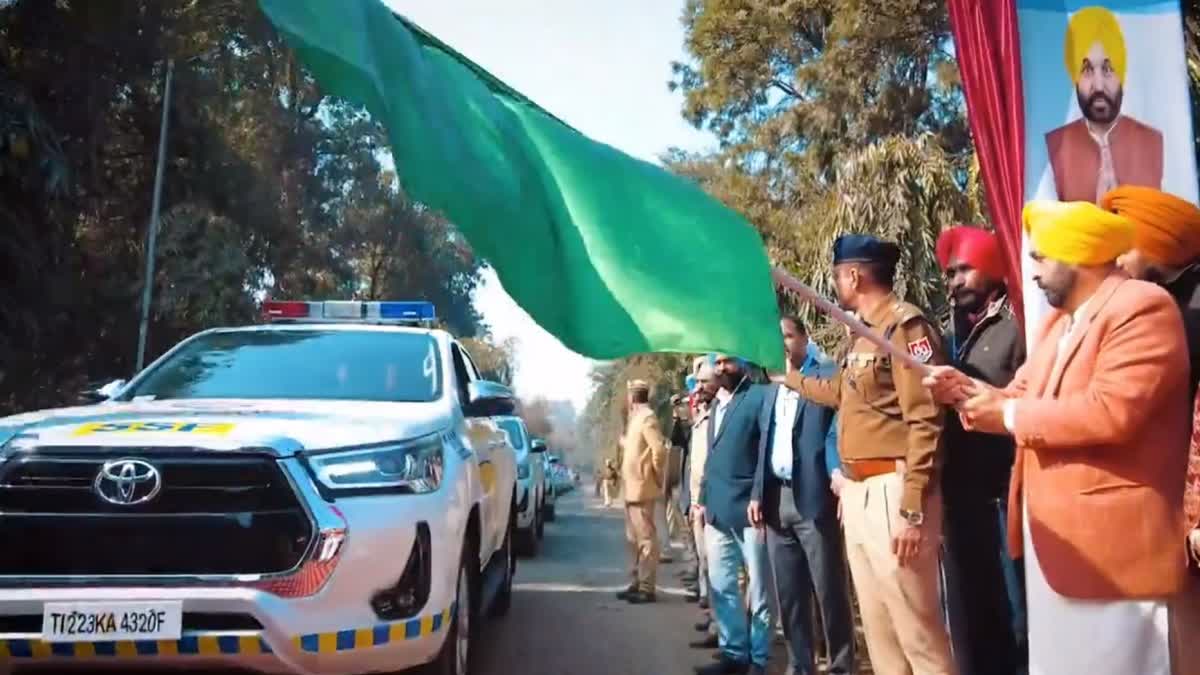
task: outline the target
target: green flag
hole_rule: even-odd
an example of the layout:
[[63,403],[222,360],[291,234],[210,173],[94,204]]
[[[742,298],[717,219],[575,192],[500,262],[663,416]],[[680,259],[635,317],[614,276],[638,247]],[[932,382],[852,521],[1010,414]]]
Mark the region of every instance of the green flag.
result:
[[540,325],[574,351],[592,358],[610,359],[646,351],[726,351],[774,368],[782,366],[782,347],[769,263],[760,236],[744,219],[689,181],[585,137],[418,27],[397,16],[378,0],[260,0],[263,10],[328,93],[363,105],[386,126],[401,183],[408,196],[444,213],[467,238],[475,252],[491,264],[506,290]]

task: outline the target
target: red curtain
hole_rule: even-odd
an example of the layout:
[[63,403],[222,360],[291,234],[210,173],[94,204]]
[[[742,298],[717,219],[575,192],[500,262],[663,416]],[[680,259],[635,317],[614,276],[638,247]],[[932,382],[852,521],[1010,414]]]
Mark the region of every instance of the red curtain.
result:
[[1024,111],[1020,47],[1015,0],[947,0],[970,125],[986,191],[988,208],[1004,254],[1009,284],[1009,295],[1018,317],[1023,317],[1021,258],[1022,229],[1021,212],[1024,200]]

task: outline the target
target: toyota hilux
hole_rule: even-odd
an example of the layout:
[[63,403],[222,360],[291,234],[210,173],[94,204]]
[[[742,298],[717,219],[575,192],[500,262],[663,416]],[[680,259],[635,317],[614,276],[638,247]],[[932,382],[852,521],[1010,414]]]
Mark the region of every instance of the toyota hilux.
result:
[[467,674],[478,616],[506,612],[512,591],[516,468],[514,449],[495,419],[513,414],[512,391],[482,379],[468,354],[449,333],[433,328],[433,305],[413,302],[269,302],[264,303],[265,324],[205,331],[183,341],[126,383],[116,382],[100,404],[24,414],[0,420],[0,668],[111,667],[123,673],[146,667],[240,668],[255,671],[346,675],[420,668],[443,675]]

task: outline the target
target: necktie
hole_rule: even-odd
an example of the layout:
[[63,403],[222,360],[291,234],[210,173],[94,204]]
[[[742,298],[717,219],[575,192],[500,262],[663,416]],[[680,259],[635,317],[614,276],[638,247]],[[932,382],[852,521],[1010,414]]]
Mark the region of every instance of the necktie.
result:
[[1103,136],[1096,139],[1099,143],[1101,164],[1098,176],[1096,201],[1099,202],[1106,193],[1118,186],[1108,134],[1107,133]]

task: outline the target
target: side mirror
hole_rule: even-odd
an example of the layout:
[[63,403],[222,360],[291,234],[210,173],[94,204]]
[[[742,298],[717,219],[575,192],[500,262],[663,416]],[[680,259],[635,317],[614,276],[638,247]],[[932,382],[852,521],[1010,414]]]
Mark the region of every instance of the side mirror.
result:
[[81,403],[86,404],[98,404],[110,400],[117,395],[127,382],[123,379],[118,379],[109,382],[101,387],[94,389],[86,390],[80,394],[79,398]]
[[97,390],[97,394],[104,397],[105,401],[114,397],[127,385],[127,381],[123,379],[118,379],[110,382]]
[[547,452],[547,447],[544,442],[536,441],[531,444],[529,452],[533,454],[543,454]]
[[470,383],[468,387],[468,398],[464,410],[464,414],[470,417],[488,417],[514,414],[516,407],[516,399],[511,389],[498,383],[487,381],[479,380]]

